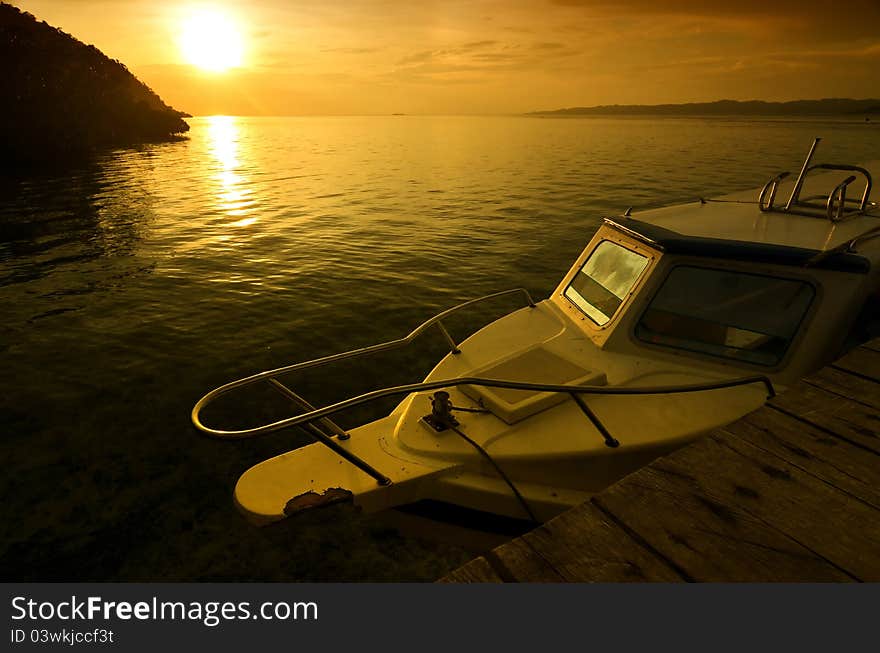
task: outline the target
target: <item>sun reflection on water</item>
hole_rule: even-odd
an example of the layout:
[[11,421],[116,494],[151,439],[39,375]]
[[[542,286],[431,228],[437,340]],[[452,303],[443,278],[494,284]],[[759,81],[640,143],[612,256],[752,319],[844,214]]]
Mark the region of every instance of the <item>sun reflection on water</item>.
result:
[[230,116],[210,116],[208,120],[209,149],[219,167],[214,178],[220,183],[217,190],[217,207],[228,216],[238,218],[228,226],[239,227],[247,227],[257,222],[257,217],[245,217],[252,212],[255,202],[254,193],[247,176],[243,174],[239,151],[239,145],[241,134],[237,118]]

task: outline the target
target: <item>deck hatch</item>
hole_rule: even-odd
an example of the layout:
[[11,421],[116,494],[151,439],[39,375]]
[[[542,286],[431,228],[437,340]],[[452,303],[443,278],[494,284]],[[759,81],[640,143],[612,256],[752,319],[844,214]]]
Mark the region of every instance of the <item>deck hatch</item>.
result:
[[[474,376],[494,379],[552,384],[606,385],[606,374],[587,369],[542,347],[538,346],[494,362],[473,372]],[[462,385],[461,390],[471,398],[482,402],[485,407],[508,424],[512,424],[567,400],[568,396],[561,393]]]

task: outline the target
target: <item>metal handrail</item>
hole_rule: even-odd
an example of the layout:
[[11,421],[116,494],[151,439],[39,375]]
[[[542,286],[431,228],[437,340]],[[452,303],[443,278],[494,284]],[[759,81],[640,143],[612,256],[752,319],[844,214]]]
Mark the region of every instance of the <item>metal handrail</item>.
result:
[[494,293],[464,302],[442,312],[423,322],[403,338],[298,363],[266,371],[227,383],[212,390],[198,400],[191,412],[191,420],[196,427],[212,436],[223,432],[216,432],[203,425],[200,419],[200,412],[217,398],[237,388],[264,380],[270,380],[276,376],[296,371],[304,370],[358,357],[405,347],[432,326],[437,324],[450,346],[451,353],[455,354],[459,353],[457,346],[440,321],[465,308],[484,301],[516,293],[524,295],[529,308],[535,308],[535,303],[528,291],[521,287]]
[[[847,217],[862,214],[868,209],[873,182],[870,172],[864,167],[846,164],[810,164],[819,143],[823,139],[816,137],[796,179],[789,198],[785,206],[777,209],[774,205],[775,196],[780,181],[788,176],[787,172],[778,175],[767,182],[760,191],[758,201],[760,211],[764,212],[779,211],[793,214],[813,216],[820,215],[828,218],[833,222],[837,222]],[[865,186],[857,208],[847,213],[846,203],[853,201],[846,198],[846,189],[856,178],[853,174],[836,186],[828,196],[818,196],[801,199],[800,194],[807,176],[815,170],[827,170],[857,172],[865,177]],[[822,199],[825,203],[820,207],[810,203],[810,199]],[[822,209],[822,214],[810,212],[806,209]]]
[[[861,173],[865,178],[865,185],[861,199],[859,203],[858,212],[864,212],[868,206],[873,183],[871,174],[868,170],[860,166],[845,164],[817,164],[809,168],[807,173],[819,169]],[[847,185],[855,181],[855,177],[851,176],[844,185]],[[829,198],[833,195],[837,188],[832,192]]]
[[205,433],[223,439],[241,439],[266,434],[290,427],[299,426],[372,401],[391,396],[466,385],[572,394],[612,395],[617,396],[690,393],[760,383],[764,385],[771,399],[776,393],[768,376],[758,375],[735,379],[698,384],[648,387],[619,387],[532,383],[475,377],[465,377],[392,386],[362,394],[322,408],[254,428],[232,431],[228,431],[210,428],[195,419],[196,412],[194,408],[194,424]]
[[[790,172],[786,171],[779,174],[774,177],[765,184],[760,193],[758,201],[759,209],[763,212],[772,211],[774,207],[774,203],[779,184],[781,181],[790,176]],[[768,190],[770,193],[769,198],[766,197]]]
[[856,180],[856,175],[851,175],[836,186],[828,196],[826,203],[826,210],[828,219],[834,222],[840,221],[844,216],[846,209],[846,190],[849,185]]
[[809,164],[822,137],[816,137],[813,142],[793,187],[791,194],[784,208],[785,211],[790,211],[797,202],[805,178],[808,172]]
[[[202,397],[193,408],[191,418],[194,425],[206,434],[223,439],[242,439],[270,433],[289,427],[301,426],[317,440],[376,480],[380,486],[391,485],[391,479],[339,443],[332,435],[343,441],[351,436],[328,417],[347,409],[390,396],[467,385],[568,394],[602,436],[607,446],[616,448],[620,444],[610,433],[598,417],[581,398],[581,394],[619,395],[638,395],[684,393],[719,389],[762,382],[771,398],[776,393],[768,376],[759,376],[691,385],[661,386],[650,388],[610,388],[606,386],[584,386],[561,384],[542,384],[473,377],[466,377],[393,386],[373,391],[318,409],[273,377],[278,375],[406,346],[435,323],[449,344],[451,353],[458,354],[460,350],[442,323],[442,319],[466,307],[490,299],[515,293],[523,293],[530,308],[535,306],[530,294],[522,287],[488,295],[459,304],[425,321],[403,338],[367,347],[270,370],[228,383],[213,390]],[[253,428],[230,431],[210,428],[202,423],[200,417],[201,410],[218,397],[233,390],[265,379],[276,389],[298,406],[307,409],[306,413]],[[317,428],[318,423],[326,429]]]

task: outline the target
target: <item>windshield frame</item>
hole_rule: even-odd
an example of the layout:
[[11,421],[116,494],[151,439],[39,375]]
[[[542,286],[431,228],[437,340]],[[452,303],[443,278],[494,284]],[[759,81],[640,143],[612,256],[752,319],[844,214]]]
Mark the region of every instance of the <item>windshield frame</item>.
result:
[[[598,242],[577,270],[563,291],[563,296],[589,318],[596,326],[601,327],[607,324],[616,316],[632,293],[639,280],[651,262],[650,258],[632,249],[625,247],[619,243],[604,238]],[[635,276],[631,277],[623,297],[619,296],[583,270],[606,244],[623,250],[629,255],[633,255],[643,260],[641,268]],[[610,296],[617,300],[617,304],[610,313],[605,310],[602,305],[596,303],[582,294],[582,290],[574,287],[581,274],[590,279]],[[591,308],[592,312],[584,307],[573,297],[568,294],[570,289],[577,294],[583,302]],[[594,312],[604,316],[604,321],[600,322],[593,313]]]
[[[647,244],[606,224],[601,226],[556,288],[552,296],[553,302],[567,314],[568,318],[574,320],[599,347],[603,346],[615,328],[629,312],[635,297],[641,293],[650,280],[663,253]],[[647,258],[648,262],[614,313],[605,324],[598,324],[570,299],[564,293],[596,249],[603,241],[608,241],[634,253]]]

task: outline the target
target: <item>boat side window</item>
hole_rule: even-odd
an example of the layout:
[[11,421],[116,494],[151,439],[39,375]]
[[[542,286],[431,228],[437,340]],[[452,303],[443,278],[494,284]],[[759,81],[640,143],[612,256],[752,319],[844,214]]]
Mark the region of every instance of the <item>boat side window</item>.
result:
[[650,259],[611,241],[604,240],[597,245],[562,294],[599,326],[603,326],[611,319],[625,299],[648,264]]
[[647,342],[769,366],[776,365],[781,361],[800,325],[815,295],[813,287],[806,282],[732,271],[679,265],[672,270],[636,326],[636,337]]

